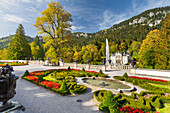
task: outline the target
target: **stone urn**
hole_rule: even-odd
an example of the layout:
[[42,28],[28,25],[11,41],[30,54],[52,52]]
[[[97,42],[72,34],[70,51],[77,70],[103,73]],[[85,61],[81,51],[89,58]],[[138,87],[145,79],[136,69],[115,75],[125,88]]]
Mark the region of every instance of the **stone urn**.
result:
[[16,93],[15,89],[16,87],[16,82],[19,77],[14,75],[13,73],[12,75],[12,71],[14,71],[12,66],[11,68],[7,63],[5,67],[4,65],[1,69],[0,67],[0,112],[5,112],[9,109],[15,108],[16,110],[16,105],[24,110],[24,107],[20,104],[15,102],[15,104],[12,102],[8,102],[9,99],[13,98]]

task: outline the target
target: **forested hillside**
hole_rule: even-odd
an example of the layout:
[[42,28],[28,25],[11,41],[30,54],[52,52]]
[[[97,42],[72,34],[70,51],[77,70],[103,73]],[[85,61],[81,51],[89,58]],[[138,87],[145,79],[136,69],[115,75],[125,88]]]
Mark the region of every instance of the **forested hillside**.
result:
[[164,20],[170,12],[170,6],[167,7],[164,7],[151,9],[144,12],[140,14],[122,22],[118,24],[114,25],[110,28],[105,30],[100,31],[96,33],[84,33],[80,32],[76,33],[73,33],[73,38],[76,39],[77,42],[81,42],[82,46],[83,45],[87,43],[94,43],[94,44],[98,42],[105,42],[105,39],[108,38],[110,42],[111,41],[116,41],[119,45],[122,39],[127,42],[134,40],[142,42],[143,39],[145,39],[147,34],[154,29],[160,29],[160,27],[162,24],[162,20]]

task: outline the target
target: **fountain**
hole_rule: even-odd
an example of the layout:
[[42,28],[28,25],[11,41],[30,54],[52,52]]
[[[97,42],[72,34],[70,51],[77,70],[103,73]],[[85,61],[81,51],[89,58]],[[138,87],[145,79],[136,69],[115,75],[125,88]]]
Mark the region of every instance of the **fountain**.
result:
[[106,39],[106,65],[109,65],[109,50],[108,39]]

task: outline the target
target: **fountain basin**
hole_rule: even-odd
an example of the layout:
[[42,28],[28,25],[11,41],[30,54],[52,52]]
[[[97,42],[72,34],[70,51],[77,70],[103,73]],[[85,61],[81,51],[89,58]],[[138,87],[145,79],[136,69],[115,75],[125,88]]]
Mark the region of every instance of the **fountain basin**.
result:
[[81,83],[95,86],[99,87],[104,88],[107,90],[109,90],[119,92],[124,91],[122,92],[126,91],[124,92],[129,92],[134,90],[134,86],[131,86],[133,85],[126,83],[124,80],[123,82],[121,81],[110,79],[103,78],[85,77],[87,78],[82,78],[81,81]]

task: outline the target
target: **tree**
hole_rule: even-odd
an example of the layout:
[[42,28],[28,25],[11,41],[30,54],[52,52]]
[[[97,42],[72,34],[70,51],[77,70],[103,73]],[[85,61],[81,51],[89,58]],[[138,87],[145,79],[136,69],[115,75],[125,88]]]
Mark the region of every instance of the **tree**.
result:
[[96,46],[92,44],[84,46],[83,45],[81,52],[81,54],[84,56],[82,57],[84,62],[88,62],[86,61],[89,60],[93,62],[100,61],[101,59],[101,57],[98,51],[97,46]]
[[141,42],[137,41],[133,41],[131,45],[131,47],[132,51],[136,51],[138,54],[141,44]]
[[34,41],[30,44],[31,48],[31,50],[33,58],[42,58],[43,60],[44,56],[44,51],[43,46],[41,42],[42,41],[40,41],[38,36],[36,36]]
[[25,57],[31,57],[31,50],[25,35],[24,26],[23,28],[22,24],[19,24],[18,29],[17,27],[16,33],[13,40],[9,43],[8,54],[8,58],[10,59],[14,59],[12,58],[17,59],[25,59]]
[[73,59],[73,60],[77,60],[76,59],[80,62],[82,59],[82,57],[81,53],[76,51],[74,54]]
[[118,52],[118,43],[117,45],[114,41],[112,44],[111,42],[110,48],[111,49],[109,49],[111,54]]
[[121,45],[119,47],[120,52],[125,52],[127,49],[128,48],[125,42],[121,42]]
[[40,13],[43,15],[41,17],[37,17],[35,24],[32,26],[35,26],[39,32],[37,33],[46,35],[43,38],[46,43],[44,45],[47,50],[46,55],[49,53],[51,54],[52,51],[53,56],[50,58],[55,60],[59,58],[60,57],[64,57],[64,53],[65,55],[66,53],[67,52],[62,49],[69,47],[73,45],[73,41],[71,31],[70,32],[71,28],[70,22],[72,21],[71,14],[63,9],[63,8],[60,3],[56,2],[50,2],[52,3],[48,4],[48,8]]
[[141,45],[139,52],[139,59],[140,65],[141,67],[146,66],[152,66],[154,68],[156,64],[155,55],[155,54],[157,51],[155,49],[156,45],[157,46],[155,42],[159,40],[158,38],[160,37],[161,31],[156,29],[148,33],[146,38]]
[[0,50],[0,59],[3,60],[7,60],[8,59],[7,56],[8,52],[7,54],[7,49],[4,48],[3,50]]

